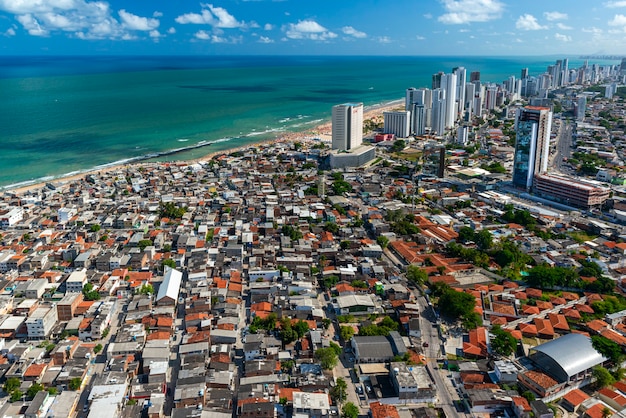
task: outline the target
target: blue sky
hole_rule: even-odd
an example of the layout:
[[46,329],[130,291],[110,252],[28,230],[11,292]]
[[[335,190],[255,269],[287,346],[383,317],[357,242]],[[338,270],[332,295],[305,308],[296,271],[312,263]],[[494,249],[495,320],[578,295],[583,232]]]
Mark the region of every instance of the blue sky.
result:
[[626,0],[385,0],[216,0],[205,3],[183,0],[0,0],[0,55],[77,54],[203,54],[264,54],[449,55],[626,54]]

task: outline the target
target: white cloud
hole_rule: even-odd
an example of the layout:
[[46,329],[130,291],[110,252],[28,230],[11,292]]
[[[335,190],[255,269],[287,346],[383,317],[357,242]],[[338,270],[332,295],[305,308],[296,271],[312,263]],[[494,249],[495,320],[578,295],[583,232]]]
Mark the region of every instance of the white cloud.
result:
[[424,36],[416,35],[416,39],[422,41],[420,40],[425,40],[426,38]]
[[603,4],[607,7],[610,8],[617,8],[626,7],[626,0],[616,0],[614,1],[609,1]]
[[422,16],[427,19],[432,19],[433,17],[434,16],[430,13],[427,13]]
[[30,35],[44,37],[49,36],[49,31],[43,28],[37,19],[31,14],[21,15],[17,16],[17,19],[28,32]]
[[379,36],[381,37],[377,37],[377,41],[380,43],[384,44],[388,44],[392,42],[391,38],[390,38],[387,36]]
[[264,30],[269,31],[273,30],[274,28],[274,26],[272,24],[268,23],[267,22],[264,26]]
[[124,26],[125,27],[132,30],[145,31],[150,31],[156,29],[160,23],[158,19],[149,18],[143,17],[138,16],[128,12],[124,9],[121,9],[118,13]]
[[613,19],[608,22],[608,25],[613,26],[626,26],[626,16],[622,14],[616,14]]
[[174,27],[170,27],[167,32],[169,34],[174,34],[176,33],[176,29]]
[[158,11],[156,11],[153,13],[153,17],[156,18],[158,18],[163,16],[163,13]]
[[566,42],[571,42],[572,38],[569,36],[563,34],[557,33],[555,33],[554,38],[559,41]]
[[[33,36],[48,36],[55,32],[64,32],[71,36],[81,39],[112,39],[122,40],[137,39],[131,32],[137,30],[148,31],[156,29],[159,24],[158,19],[138,16],[124,10],[119,11],[119,20],[113,15],[108,2],[100,0],[0,0],[0,11],[8,12],[15,15],[16,20]],[[158,16],[160,12],[155,12],[154,17]]]
[[574,29],[572,27],[559,22],[556,26],[560,29],[563,30],[570,30]]
[[366,38],[367,34],[363,32],[359,31],[351,26],[346,26],[342,28],[342,30],[344,34],[352,36],[356,38]]
[[156,30],[152,30],[149,32],[149,36],[152,38],[157,39],[165,35],[161,35],[159,31],[155,29]]
[[465,24],[473,22],[485,22],[497,19],[501,16],[504,6],[500,0],[442,0],[443,5],[446,12],[437,19],[444,24]]
[[194,35],[195,38],[202,40],[207,40],[211,38],[211,35],[207,32],[203,30],[199,30],[201,31],[197,31]]
[[295,24],[291,23],[282,29],[286,32],[286,37],[290,39],[306,39],[322,41],[326,41],[337,37],[337,34],[327,30],[327,29],[315,21],[311,20],[303,20]]
[[8,28],[3,34],[3,36],[7,37],[11,37],[16,35],[16,31],[15,30],[16,26],[15,26]]
[[549,21],[564,20],[568,19],[568,15],[557,11],[552,11],[554,12],[546,12],[544,13],[544,17]]
[[225,9],[220,7],[216,7],[211,4],[203,4],[203,8],[200,14],[196,13],[189,13],[178,16],[175,20],[177,23],[184,24],[206,24],[220,28],[237,28],[244,27],[245,23],[239,21]]
[[518,18],[516,24],[516,28],[522,30],[539,30],[546,29],[546,27],[539,24],[537,20],[533,15],[529,14],[524,14]]
[[263,36],[261,36],[258,41],[260,43],[268,44],[270,43],[274,43],[274,40],[271,39],[267,37]]
[[595,27],[591,27],[589,28],[582,28],[582,32],[587,33],[597,34],[601,34],[603,31],[602,29]]

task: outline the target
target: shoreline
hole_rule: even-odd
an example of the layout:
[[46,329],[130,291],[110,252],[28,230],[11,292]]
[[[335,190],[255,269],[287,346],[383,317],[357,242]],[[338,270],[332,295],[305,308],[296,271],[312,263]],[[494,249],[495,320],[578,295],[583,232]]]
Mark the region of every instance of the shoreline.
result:
[[[118,163],[114,162],[110,164],[61,175],[57,177],[51,176],[33,180],[31,184],[0,186],[0,193],[4,195],[8,193],[18,195],[42,188],[49,184],[57,186],[62,186],[66,183],[83,179],[86,175],[95,174],[102,175],[125,167],[144,164],[153,159],[211,146],[216,141],[206,141],[187,147],[152,153],[147,155],[130,158],[126,161]],[[330,140],[332,133],[332,123],[329,119],[314,127],[300,131],[276,133],[275,137],[217,151],[209,152],[197,158],[182,160],[178,162],[186,162],[190,164],[209,161],[217,155],[227,154],[248,149],[256,146],[309,140],[313,137]],[[405,99],[401,98],[365,107],[363,113],[364,120],[382,117],[383,112],[394,109],[404,103]],[[162,163],[156,160],[156,164]]]

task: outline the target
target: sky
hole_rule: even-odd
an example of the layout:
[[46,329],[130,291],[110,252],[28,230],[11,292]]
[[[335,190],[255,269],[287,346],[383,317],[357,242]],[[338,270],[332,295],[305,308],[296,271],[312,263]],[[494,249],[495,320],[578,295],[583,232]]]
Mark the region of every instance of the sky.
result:
[[0,55],[226,55],[297,55],[477,55],[626,54],[626,0],[286,0],[212,0],[208,3],[184,0],[0,0]]

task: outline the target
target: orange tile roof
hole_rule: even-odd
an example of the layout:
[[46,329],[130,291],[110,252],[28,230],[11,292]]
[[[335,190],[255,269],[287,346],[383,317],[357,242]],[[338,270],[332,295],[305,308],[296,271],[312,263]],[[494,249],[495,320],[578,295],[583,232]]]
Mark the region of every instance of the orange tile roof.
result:
[[537,334],[537,328],[534,324],[524,323],[520,323],[519,325],[518,323],[518,328],[521,332],[521,333],[525,335],[536,336]]
[[288,402],[293,402],[293,394],[296,392],[302,392],[302,390],[298,388],[280,388],[277,390],[277,394],[279,398],[286,398]]
[[243,288],[241,284],[231,282],[228,286],[228,290],[241,293]]
[[610,399],[622,407],[626,406],[626,397],[610,389],[606,388],[603,388],[599,390],[599,394],[600,394]]
[[533,370],[530,370],[524,373],[524,375],[527,379],[533,382],[538,386],[546,390],[558,384],[558,382],[551,377],[546,374],[545,373]]
[[384,404],[379,403],[381,402],[373,402],[369,404],[372,418],[400,418],[396,407],[392,405]]
[[598,319],[594,319],[594,320],[587,322],[586,325],[589,329],[598,333],[607,328],[608,328],[608,323]]
[[490,319],[491,325],[505,325],[507,324],[507,320],[505,317],[491,316]]
[[549,302],[538,300],[536,303],[537,308],[541,310],[541,311],[546,310],[550,310],[554,308],[554,307],[551,302]]
[[[604,418],[605,416],[604,411],[607,406],[603,403],[597,403],[585,411],[585,417],[594,418]],[[608,408],[612,414],[608,416],[610,416],[615,412],[612,408]]]
[[564,399],[576,408],[579,405],[587,399],[589,399],[589,395],[577,388],[567,393],[563,398]]
[[612,330],[607,329],[599,333],[604,337],[607,338],[623,347],[626,347],[626,337]]
[[148,335],[146,339],[147,340],[149,341],[154,340],[169,340],[170,336],[170,333],[166,331],[156,331],[158,332],[153,332]]
[[35,363],[33,364],[32,364],[26,369],[24,373],[24,377],[28,377],[35,378],[40,377],[42,374],[47,368],[47,364],[44,363],[40,364]]
[[535,318],[534,321],[535,327],[536,325],[538,335],[550,336],[554,336],[555,332],[553,327],[551,323],[548,319],[542,318]]
[[553,313],[549,313],[548,315],[548,319],[549,319],[554,329],[560,331],[567,331],[570,329],[566,319],[564,315],[560,314]]
[[540,312],[539,308],[538,307],[526,304],[527,305],[523,305],[522,310],[523,314],[526,315],[530,315],[539,314]]
[[531,410],[530,404],[526,398],[519,396],[514,396],[512,397],[513,403],[517,406],[515,407],[521,408],[525,412],[530,412]]

